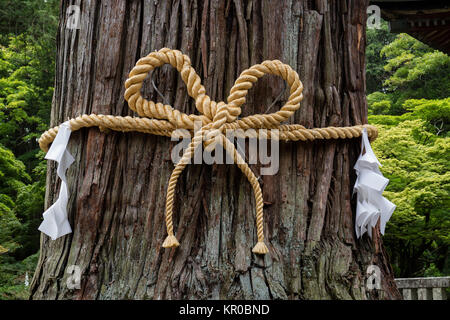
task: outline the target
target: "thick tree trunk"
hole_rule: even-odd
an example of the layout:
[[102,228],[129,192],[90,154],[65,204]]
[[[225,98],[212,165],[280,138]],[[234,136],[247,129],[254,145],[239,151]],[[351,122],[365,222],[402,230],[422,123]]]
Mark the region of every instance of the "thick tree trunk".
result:
[[[165,189],[174,164],[170,161],[170,151],[174,144],[169,138],[135,133],[101,132],[96,128],[79,130],[71,135],[70,150],[77,160],[68,172],[69,187],[72,193],[68,207],[73,233],[54,241],[42,235],[41,255],[32,284],[31,295],[32,299],[210,299],[353,299],[400,298],[380,236],[376,233],[373,241],[366,236],[357,241],[354,231],[354,202],[351,191],[355,178],[353,167],[360,150],[360,139],[317,142],[282,142],[280,146],[280,169],[277,175],[262,177],[266,239],[270,252],[264,257],[252,254],[251,249],[256,242],[255,207],[251,186],[235,165],[190,165],[183,173],[177,187],[174,221],[175,231],[182,246],[171,250],[160,248],[167,233],[164,226]],[[234,81],[245,68],[268,59],[278,59],[292,66],[300,75],[305,87],[301,108],[290,121],[307,127],[344,126],[367,123],[364,68],[366,1],[348,0],[284,1],[220,0],[112,1],[75,1],[81,8],[80,30],[66,29],[66,13],[70,1],[61,1],[61,23],[58,38],[57,69],[51,125],[55,125],[83,113],[132,115],[123,97],[125,79],[139,58],[163,47],[178,49],[191,57],[193,66],[202,78],[208,94],[217,102],[225,99]],[[153,79],[168,103],[185,113],[193,113],[195,108],[178,73],[168,65],[154,72]],[[264,113],[284,88],[283,80],[272,75],[261,78],[249,93],[242,115]],[[47,206],[54,202],[59,190],[54,164],[50,162],[47,180]],[[381,269],[381,290],[368,290],[366,286],[366,269],[372,263]],[[75,264],[81,268],[81,289],[71,289],[66,286],[67,268]],[[147,78],[142,92],[149,98],[162,101]],[[280,109],[286,95],[271,108]]]

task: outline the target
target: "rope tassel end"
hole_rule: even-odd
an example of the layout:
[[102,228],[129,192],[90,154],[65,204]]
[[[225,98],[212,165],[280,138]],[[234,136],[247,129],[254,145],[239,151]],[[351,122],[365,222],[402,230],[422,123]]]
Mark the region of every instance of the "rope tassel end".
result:
[[263,241],[259,241],[252,250],[253,253],[260,254],[264,254],[268,253],[268,249],[264,242]]
[[162,246],[165,248],[179,247],[178,246],[180,245],[178,241],[174,235],[168,235],[164,242]]

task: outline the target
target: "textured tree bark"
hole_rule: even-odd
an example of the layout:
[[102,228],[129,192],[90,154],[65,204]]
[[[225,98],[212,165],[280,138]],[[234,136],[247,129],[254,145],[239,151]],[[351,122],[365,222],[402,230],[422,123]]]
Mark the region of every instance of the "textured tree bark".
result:
[[[360,139],[306,143],[282,142],[280,146],[280,169],[277,175],[262,177],[266,239],[270,252],[264,257],[252,254],[251,250],[256,241],[254,201],[250,185],[235,165],[189,165],[178,182],[174,220],[175,232],[182,245],[176,249],[161,249],[166,233],[164,225],[165,190],[173,165],[170,159],[170,152],[175,143],[168,138],[135,133],[101,132],[96,128],[79,130],[71,135],[70,150],[77,160],[67,173],[71,195],[68,208],[73,233],[53,242],[46,236],[41,237],[41,255],[31,287],[31,299],[380,299],[400,298],[379,233],[371,240],[365,236],[357,241],[354,231],[355,204],[351,193],[355,178],[353,167],[360,150]],[[65,13],[70,3],[62,0],[58,38],[57,67],[51,126],[84,113],[132,115],[123,98],[125,80],[138,58],[163,47],[178,49],[189,55],[211,98],[217,101],[225,100],[234,81],[245,68],[268,59],[278,59],[290,65],[299,73],[304,85],[304,100],[291,121],[308,127],[343,126],[367,123],[364,64],[366,7],[368,1],[346,0],[287,1],[218,0],[128,1],[113,0],[109,1],[75,1],[81,8],[80,30],[67,29]],[[186,113],[193,113],[195,108],[178,73],[168,65],[154,71],[152,77],[167,103]],[[251,89],[242,115],[265,112],[285,88],[282,79],[266,75]],[[49,163],[47,182],[47,206],[55,201],[59,188],[53,163]],[[366,269],[373,263],[381,269],[381,290],[368,290],[366,286]],[[78,265],[81,271],[81,289],[67,288],[67,266]],[[162,101],[148,78],[142,92],[147,98]],[[286,94],[275,103],[270,112],[283,106]]]

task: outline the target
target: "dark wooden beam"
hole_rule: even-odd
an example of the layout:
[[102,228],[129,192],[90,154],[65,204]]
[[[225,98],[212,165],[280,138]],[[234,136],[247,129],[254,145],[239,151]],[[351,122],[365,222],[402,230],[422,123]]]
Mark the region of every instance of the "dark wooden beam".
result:
[[430,10],[449,9],[450,7],[449,1],[443,0],[434,0],[424,1],[420,0],[416,1],[406,0],[407,1],[401,0],[395,1],[389,0],[391,1],[383,1],[377,0],[379,1],[371,1],[370,4],[378,5],[381,8],[385,10],[406,11],[417,11]]
[[407,33],[434,48],[449,54],[450,52],[449,36],[450,32],[450,1],[434,0],[425,1],[421,0],[414,1],[412,0],[379,0],[377,1],[371,1],[370,4],[379,6],[381,10],[381,17],[389,22],[390,31],[394,33]]

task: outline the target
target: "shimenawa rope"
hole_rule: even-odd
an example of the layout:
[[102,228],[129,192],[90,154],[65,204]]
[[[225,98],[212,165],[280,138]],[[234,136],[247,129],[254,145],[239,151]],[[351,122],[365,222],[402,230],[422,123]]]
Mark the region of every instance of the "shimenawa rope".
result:
[[[172,218],[174,194],[178,178],[194,154],[195,149],[202,143],[209,149],[217,142],[221,144],[244,174],[252,186],[256,202],[256,220],[258,241],[252,251],[258,254],[265,254],[269,250],[264,242],[263,219],[263,202],[261,189],[257,178],[236,150],[233,143],[224,136],[225,130],[268,129],[278,129],[278,135],[273,135],[270,130],[255,130],[256,136],[263,138],[273,138],[288,141],[312,141],[318,139],[347,139],[361,136],[363,127],[367,129],[368,135],[372,140],[378,136],[376,127],[369,125],[360,125],[348,127],[332,127],[308,129],[300,125],[282,125],[300,106],[300,102],[303,98],[302,92],[303,86],[296,71],[289,66],[277,60],[265,61],[242,72],[231,89],[226,102],[215,102],[208,96],[200,78],[195,71],[188,56],[177,50],[164,48],[139,59],[125,83],[125,99],[131,109],[141,117],[126,117],[93,114],[80,116],[69,120],[71,130],[75,131],[81,128],[97,126],[101,129],[109,129],[122,132],[135,131],[164,136],[169,136],[177,129],[194,130],[194,121],[201,121],[203,127],[195,133],[191,142],[184,152],[182,158],[176,165],[169,180],[166,198],[166,226],[168,235],[163,244],[165,248],[176,247],[180,244],[174,235]],[[175,109],[169,105],[149,101],[142,97],[140,91],[144,81],[150,71],[165,64],[169,64],[178,70],[190,96],[195,100],[195,105],[200,115],[186,114]],[[237,119],[241,112],[241,107],[245,102],[248,91],[258,79],[267,74],[278,75],[286,81],[290,88],[290,95],[286,103],[279,111],[269,114],[257,114]],[[43,133],[39,140],[40,149],[47,151],[49,145],[55,138],[59,127],[54,127]]]

